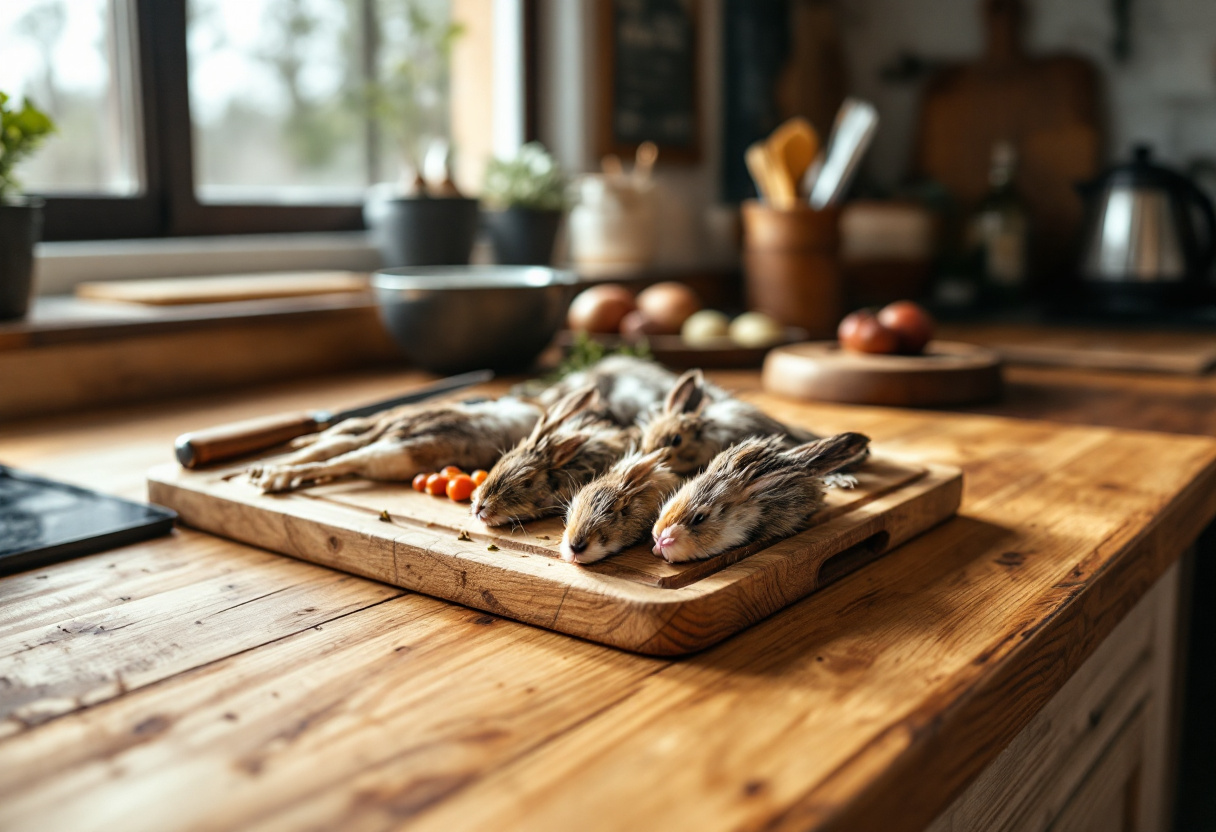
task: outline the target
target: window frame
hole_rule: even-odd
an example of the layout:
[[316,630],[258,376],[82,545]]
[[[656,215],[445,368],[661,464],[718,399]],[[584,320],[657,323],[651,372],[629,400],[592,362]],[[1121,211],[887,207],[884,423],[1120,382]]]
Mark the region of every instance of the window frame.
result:
[[[204,203],[198,199],[194,178],[194,141],[189,102],[187,29],[187,0],[132,0],[135,18],[133,29],[137,111],[137,158],[141,160],[142,193],[131,196],[95,196],[68,194],[30,194],[45,201],[43,240],[54,241],[282,233],[351,231],[365,229],[362,204]],[[536,0],[523,0],[523,93],[525,141],[536,138]],[[375,36],[374,27],[366,19],[363,36],[370,42]]]

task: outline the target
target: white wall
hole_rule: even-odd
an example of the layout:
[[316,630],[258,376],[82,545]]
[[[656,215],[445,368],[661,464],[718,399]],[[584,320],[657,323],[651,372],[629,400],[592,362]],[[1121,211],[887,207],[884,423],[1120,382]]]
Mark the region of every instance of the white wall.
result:
[[[699,15],[699,89],[702,137],[701,161],[695,164],[665,163],[661,156],[655,174],[662,225],[657,256],[659,266],[693,266],[719,263],[732,259],[731,242],[714,229],[721,154],[721,0],[702,0]],[[594,0],[539,0],[540,96],[539,128],[542,140],[567,170],[578,174],[600,170],[595,147],[596,77],[596,18]]]

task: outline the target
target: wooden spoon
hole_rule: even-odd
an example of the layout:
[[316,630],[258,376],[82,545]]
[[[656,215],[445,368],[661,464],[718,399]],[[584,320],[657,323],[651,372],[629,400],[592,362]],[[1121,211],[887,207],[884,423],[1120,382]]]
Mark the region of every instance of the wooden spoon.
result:
[[770,185],[770,163],[768,150],[763,142],[757,142],[749,146],[745,154],[745,161],[756,188],[761,201],[769,204],[773,204],[773,197]]

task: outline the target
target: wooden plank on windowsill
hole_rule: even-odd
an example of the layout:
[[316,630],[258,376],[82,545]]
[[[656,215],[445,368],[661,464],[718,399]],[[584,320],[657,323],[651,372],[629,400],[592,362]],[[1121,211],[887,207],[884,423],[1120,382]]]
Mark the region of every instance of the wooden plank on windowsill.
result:
[[375,311],[375,301],[368,292],[302,297],[278,298],[222,303],[203,303],[163,307],[149,307],[133,304],[115,304],[64,296],[35,298],[29,317],[19,321],[0,322],[0,351],[38,347],[74,342],[109,341],[136,336],[212,328],[238,321],[248,323],[290,319],[302,323],[313,317],[354,310]]
[[[179,307],[180,314],[76,326],[66,324],[24,332],[25,343],[0,349],[0,420],[40,415],[88,407],[137,402],[401,362],[400,353],[379,322],[374,305],[349,303],[326,298],[308,298],[291,300],[207,305],[206,309]],[[215,305],[233,310],[234,314],[218,315]],[[0,345],[6,336],[0,328]]]

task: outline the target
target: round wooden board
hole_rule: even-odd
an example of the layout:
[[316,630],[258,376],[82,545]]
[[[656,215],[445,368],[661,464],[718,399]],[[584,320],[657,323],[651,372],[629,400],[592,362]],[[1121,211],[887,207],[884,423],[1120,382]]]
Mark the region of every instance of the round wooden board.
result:
[[803,400],[895,406],[934,406],[967,403],[995,399],[999,393],[1001,380],[1000,356],[992,350],[958,342],[932,341],[923,355],[914,356],[861,354],[842,350],[836,341],[796,343],[776,348],[767,355],[762,372],[763,387],[767,392]]

